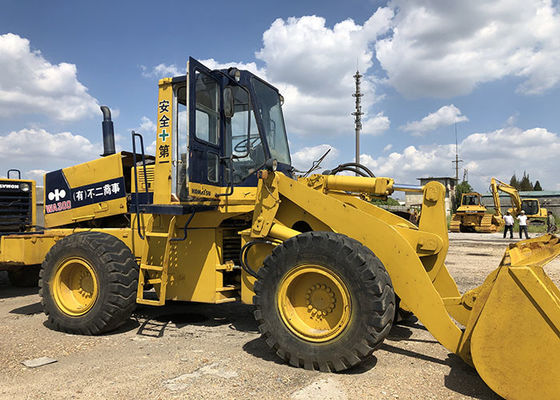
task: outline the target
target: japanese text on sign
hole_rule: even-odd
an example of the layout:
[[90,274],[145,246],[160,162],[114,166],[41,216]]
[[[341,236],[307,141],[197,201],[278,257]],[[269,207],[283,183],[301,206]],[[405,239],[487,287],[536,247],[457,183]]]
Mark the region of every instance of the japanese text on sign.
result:
[[[170,150],[171,144],[171,104],[169,100],[159,98],[161,99],[158,103],[157,133],[157,152],[156,156],[159,162],[167,162],[170,158],[171,154]],[[165,97],[165,93],[159,96]]]

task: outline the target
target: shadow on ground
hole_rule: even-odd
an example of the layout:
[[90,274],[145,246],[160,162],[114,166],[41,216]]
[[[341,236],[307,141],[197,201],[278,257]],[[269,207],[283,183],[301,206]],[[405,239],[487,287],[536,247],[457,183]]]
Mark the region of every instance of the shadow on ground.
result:
[[402,342],[411,341],[437,344],[437,340],[412,339],[413,329],[427,329],[422,325],[415,322],[414,323],[395,325],[387,338],[380,348],[382,350],[425,361],[436,364],[445,365],[450,367],[450,373],[444,377],[444,383],[447,388],[457,393],[479,399],[484,400],[496,400],[501,398],[490,389],[478,374],[475,369],[462,360],[459,356],[450,353],[445,360],[394,345],[390,342]]
[[31,295],[38,293],[39,289],[38,287],[17,287],[9,285],[0,285],[0,299],[12,298]]
[[[288,364],[278,356],[276,354],[267,344],[264,338],[260,336],[243,344],[243,350],[249,354],[255,357],[268,362],[272,362],[279,365],[283,365],[287,366]],[[373,356],[370,356],[360,364],[347,370],[340,372],[342,374],[349,374],[347,375],[360,374],[366,372],[374,368],[377,362],[377,358]]]
[[137,335],[152,337],[162,337],[171,330],[175,332],[187,326],[198,326],[213,327],[227,325],[233,330],[244,332],[257,332],[257,326],[252,314],[252,306],[241,304],[209,304],[182,302],[168,302],[164,307],[148,307],[139,305],[131,317],[139,323]]
[[36,303],[31,304],[20,307],[14,309],[9,312],[10,314],[27,315],[32,315],[39,314],[43,312],[42,306],[40,302],[36,302]]

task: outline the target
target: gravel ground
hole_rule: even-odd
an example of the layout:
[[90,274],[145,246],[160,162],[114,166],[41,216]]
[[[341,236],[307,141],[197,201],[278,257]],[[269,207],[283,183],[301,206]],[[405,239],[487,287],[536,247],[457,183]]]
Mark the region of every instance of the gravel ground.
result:
[[[133,317],[117,332],[97,337],[71,335],[54,331],[46,326],[36,289],[19,289],[8,286],[4,276],[0,277],[0,398],[5,399],[121,399],[126,398],[149,399],[283,399],[498,399],[472,368],[447,351],[418,323],[393,327],[389,337],[375,354],[357,368],[344,373],[328,374],[293,368],[283,364],[269,350],[259,335],[249,306],[231,304],[215,306],[209,305],[173,303],[161,308],[139,307]],[[462,291],[475,287],[498,265],[508,240],[503,240],[500,234],[450,234],[451,244],[447,264]],[[56,358],[59,362],[34,369],[24,367],[20,362],[44,356]],[[560,260],[555,260],[545,269],[560,287]]]

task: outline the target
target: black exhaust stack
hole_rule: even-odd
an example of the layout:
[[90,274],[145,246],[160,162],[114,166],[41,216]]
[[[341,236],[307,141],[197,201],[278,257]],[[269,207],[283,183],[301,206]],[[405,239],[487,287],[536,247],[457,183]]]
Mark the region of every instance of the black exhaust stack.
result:
[[111,113],[109,107],[105,106],[101,106],[100,108],[103,114],[102,130],[103,134],[103,141],[104,153],[101,155],[104,157],[110,155],[115,154],[115,145],[114,130],[113,123],[111,119]]

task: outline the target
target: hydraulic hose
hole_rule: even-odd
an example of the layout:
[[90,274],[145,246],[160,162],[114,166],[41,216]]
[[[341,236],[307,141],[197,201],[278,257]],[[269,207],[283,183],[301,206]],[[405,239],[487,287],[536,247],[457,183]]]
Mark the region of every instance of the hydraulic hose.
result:
[[363,175],[361,172],[360,175],[364,176],[375,177],[375,176],[371,170],[362,164],[353,162],[349,162],[349,163],[340,164],[332,170],[331,169],[330,175],[334,175],[340,172],[345,171],[354,172],[358,173],[359,169],[363,170],[367,175]]
[[257,244],[269,244],[273,245],[277,244],[269,240],[263,239],[265,240],[255,240],[247,243],[241,248],[240,253],[240,263],[243,270],[248,274],[258,279],[259,278],[258,273],[253,270],[248,264],[247,257],[247,253],[250,248]]

